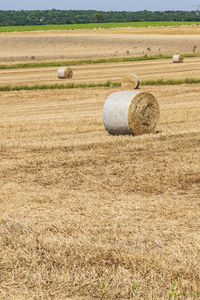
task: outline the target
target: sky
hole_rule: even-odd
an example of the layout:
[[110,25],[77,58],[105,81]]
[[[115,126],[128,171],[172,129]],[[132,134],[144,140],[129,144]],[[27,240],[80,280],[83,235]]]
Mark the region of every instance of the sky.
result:
[[121,0],[123,1],[115,0],[62,0],[36,0],[32,1],[24,0],[0,0],[0,10],[32,10],[57,9],[62,9],[69,10],[67,9],[86,10],[90,9],[108,11],[108,10],[119,11],[127,11],[150,10],[154,11],[157,10],[161,11],[166,10],[196,10],[195,5],[200,4],[200,0],[193,3],[187,0],[177,0],[170,0],[166,1],[158,0],[141,0],[137,1],[133,0]]

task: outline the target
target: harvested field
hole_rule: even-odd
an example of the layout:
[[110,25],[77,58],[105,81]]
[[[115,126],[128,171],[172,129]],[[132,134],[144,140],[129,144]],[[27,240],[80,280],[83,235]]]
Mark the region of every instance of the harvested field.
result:
[[0,63],[10,62],[31,61],[65,60],[70,59],[96,58],[100,57],[137,56],[159,54],[170,54],[178,52],[183,53],[193,53],[194,46],[196,46],[195,51],[200,52],[199,26],[181,26],[182,29],[176,28],[161,28],[163,27],[141,29],[143,28],[126,28],[94,30],[60,31],[19,33],[0,33]]
[[[0,229],[0,299],[6,300],[27,299],[137,299],[168,299],[176,283],[181,299],[200,299],[200,177],[200,112],[199,85],[184,85],[180,86],[156,86],[141,88],[146,92],[153,94],[159,102],[161,112],[156,134],[137,136],[110,136],[103,126],[102,113],[104,103],[109,94],[120,89],[106,88],[5,92],[0,93]],[[21,61],[40,61],[104,57],[149,55],[161,53],[190,52],[200,50],[199,26],[183,26],[166,28],[128,28],[64,32],[0,33],[0,63]],[[184,64],[173,64],[171,60],[127,62],[92,65],[73,66],[73,78],[65,82],[91,82],[120,81],[125,74],[136,73],[141,80],[161,78],[165,79],[200,78],[200,58],[185,58]],[[60,82],[57,78],[57,67],[9,70],[0,70],[0,85],[25,85]]]
[[0,192],[0,278],[1,282],[0,299],[162,299],[167,300],[175,282],[180,293],[180,299],[200,299],[200,223],[200,181],[199,177],[200,167],[200,117],[199,86],[184,85],[180,87],[175,86],[151,87],[142,89],[153,94],[158,99],[161,110],[160,124],[155,135],[131,136],[110,136],[103,127],[102,112],[104,102],[108,95],[118,89],[105,89],[4,92],[0,93],[0,149],[1,155]]
[[[90,65],[73,66],[73,78],[69,80],[69,79],[65,82],[78,82],[82,83],[95,82],[104,82],[109,80],[114,81],[121,81],[124,75],[127,75],[133,73],[137,74],[141,81],[149,79],[160,79],[158,78],[168,79],[200,78],[200,58],[185,58],[184,64],[173,64],[171,59],[151,61],[122,62],[118,63],[106,63]],[[5,85],[9,84],[15,86],[15,85],[26,84],[26,85],[33,84],[60,83],[60,81],[57,77],[57,67],[45,67],[47,68],[14,69],[0,70],[0,85]]]

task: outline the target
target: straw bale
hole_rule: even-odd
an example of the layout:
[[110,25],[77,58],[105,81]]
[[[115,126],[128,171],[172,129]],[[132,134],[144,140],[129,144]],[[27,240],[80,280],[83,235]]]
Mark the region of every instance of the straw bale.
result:
[[140,84],[140,81],[137,75],[133,74],[129,74],[129,75],[124,76],[121,82],[121,85],[123,89],[127,90],[138,89]]
[[182,63],[184,61],[184,57],[180,54],[175,54],[173,57],[173,63]]
[[106,130],[111,134],[117,135],[122,134],[127,134],[138,135],[150,133],[154,133],[159,119],[160,111],[158,103],[156,99],[152,94],[140,91],[121,91],[112,93],[107,99],[104,105],[103,114],[103,119]]
[[73,74],[73,72],[71,68],[69,67],[62,67],[58,69],[58,77],[59,79],[63,79],[72,78]]

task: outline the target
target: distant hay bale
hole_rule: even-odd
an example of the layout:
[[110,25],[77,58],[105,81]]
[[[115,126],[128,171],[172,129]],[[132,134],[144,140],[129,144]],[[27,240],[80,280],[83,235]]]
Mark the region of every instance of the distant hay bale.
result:
[[104,125],[107,131],[111,134],[115,135],[126,134],[139,135],[149,133],[154,133],[156,128],[160,113],[159,107],[158,103],[156,99],[152,94],[140,91],[121,91],[112,93],[107,99],[104,105],[103,112],[103,117]]
[[127,90],[138,89],[140,84],[140,81],[137,75],[133,74],[129,74],[129,75],[124,76],[121,82],[121,84],[122,88]]
[[175,54],[173,57],[173,63],[182,63],[184,61],[184,57],[180,54]]
[[63,79],[72,78],[73,74],[73,72],[71,68],[69,67],[60,67],[58,70],[57,75],[58,73],[58,78],[61,79]]

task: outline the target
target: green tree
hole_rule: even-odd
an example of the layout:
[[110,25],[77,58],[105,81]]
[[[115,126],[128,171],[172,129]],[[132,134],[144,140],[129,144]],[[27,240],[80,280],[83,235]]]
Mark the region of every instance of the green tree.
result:
[[105,21],[104,16],[102,13],[99,13],[95,14],[92,18],[92,22],[97,23],[103,23]]

